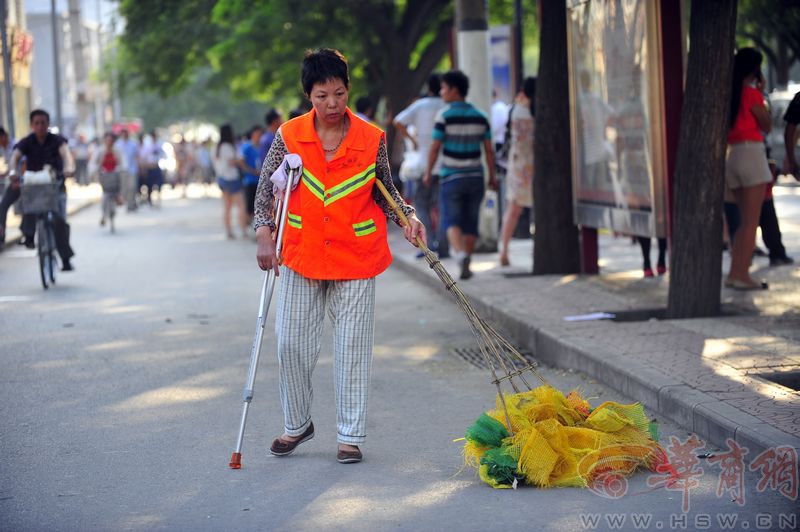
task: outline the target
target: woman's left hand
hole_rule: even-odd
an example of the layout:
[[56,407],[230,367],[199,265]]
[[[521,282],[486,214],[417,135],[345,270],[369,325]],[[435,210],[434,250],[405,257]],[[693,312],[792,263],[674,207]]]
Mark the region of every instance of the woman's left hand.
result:
[[409,224],[404,227],[404,235],[406,239],[416,247],[419,247],[417,240],[418,236],[427,247],[427,242],[425,226],[414,214],[408,217]]

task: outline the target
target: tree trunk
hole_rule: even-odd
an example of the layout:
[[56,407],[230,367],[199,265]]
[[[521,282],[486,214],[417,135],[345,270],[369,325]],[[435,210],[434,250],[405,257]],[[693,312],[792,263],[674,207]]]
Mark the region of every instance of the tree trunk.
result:
[[674,183],[673,231],[671,261],[671,275],[668,299],[668,315],[673,318],[686,318],[717,315],[720,310],[722,227],[721,215],[731,86],[737,3],[726,0],[692,1],[690,24],[690,46]]
[[580,269],[580,254],[578,230],[574,222],[573,213],[569,105],[567,45],[566,26],[566,2],[541,1],[540,61],[536,100],[536,132],[534,144],[534,172],[535,224],[533,273],[537,275],[578,273]]
[[775,65],[776,79],[776,86],[785,90],[788,85],[790,77],[790,62],[788,46],[785,39],[779,34],[776,39],[777,43],[777,60]]

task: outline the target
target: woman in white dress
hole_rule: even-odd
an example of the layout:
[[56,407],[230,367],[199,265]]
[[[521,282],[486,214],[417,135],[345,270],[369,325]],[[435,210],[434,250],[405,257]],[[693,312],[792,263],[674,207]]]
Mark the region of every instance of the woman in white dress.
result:
[[536,78],[529,77],[524,80],[522,89],[518,94],[510,114],[511,130],[510,146],[505,187],[506,206],[501,233],[500,264],[507,267],[510,263],[508,253],[509,243],[523,208],[531,208],[533,204],[533,176],[534,109]]

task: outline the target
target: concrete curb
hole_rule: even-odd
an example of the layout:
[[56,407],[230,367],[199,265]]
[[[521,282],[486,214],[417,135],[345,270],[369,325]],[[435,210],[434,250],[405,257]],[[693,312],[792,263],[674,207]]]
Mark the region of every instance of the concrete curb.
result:
[[[510,313],[497,305],[468,293],[467,288],[466,293],[477,312],[486,319],[499,325],[518,345],[535,353],[535,360],[560,368],[580,370],[641,403],[656,414],[672,421],[703,438],[707,442],[723,449],[727,448],[726,440],[731,439],[749,450],[748,457],[751,460],[766,449],[787,445],[800,451],[800,439],[784,432],[742,411],[653,368],[640,364],[634,359],[598,349],[596,345],[587,345],[586,339],[574,337],[556,328],[538,327],[532,323]],[[395,256],[394,264],[412,277],[445,294],[446,290],[438,278],[407,258]]]

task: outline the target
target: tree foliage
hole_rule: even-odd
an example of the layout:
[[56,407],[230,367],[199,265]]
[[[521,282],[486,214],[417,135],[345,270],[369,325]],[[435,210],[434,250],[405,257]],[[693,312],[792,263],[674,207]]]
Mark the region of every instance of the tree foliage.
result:
[[741,45],[751,44],[760,49],[766,56],[770,64],[774,66],[776,70],[778,85],[785,85],[788,81],[788,72],[793,63],[800,59],[800,0],[740,0],[738,8],[737,33]]
[[127,75],[138,80],[139,85],[165,96],[178,93],[190,85],[197,68],[209,68],[214,74],[206,81],[210,90],[225,88],[236,98],[269,101],[290,95],[300,96],[299,66],[306,48],[337,47],[349,58],[354,91],[358,94],[385,95],[389,109],[396,111],[408,104],[419,91],[428,75],[446,54],[454,8],[449,0],[337,0],[251,1],[241,0],[183,0],[177,3],[158,0],[120,0],[120,12],[126,23],[122,38],[127,58],[123,66]]

